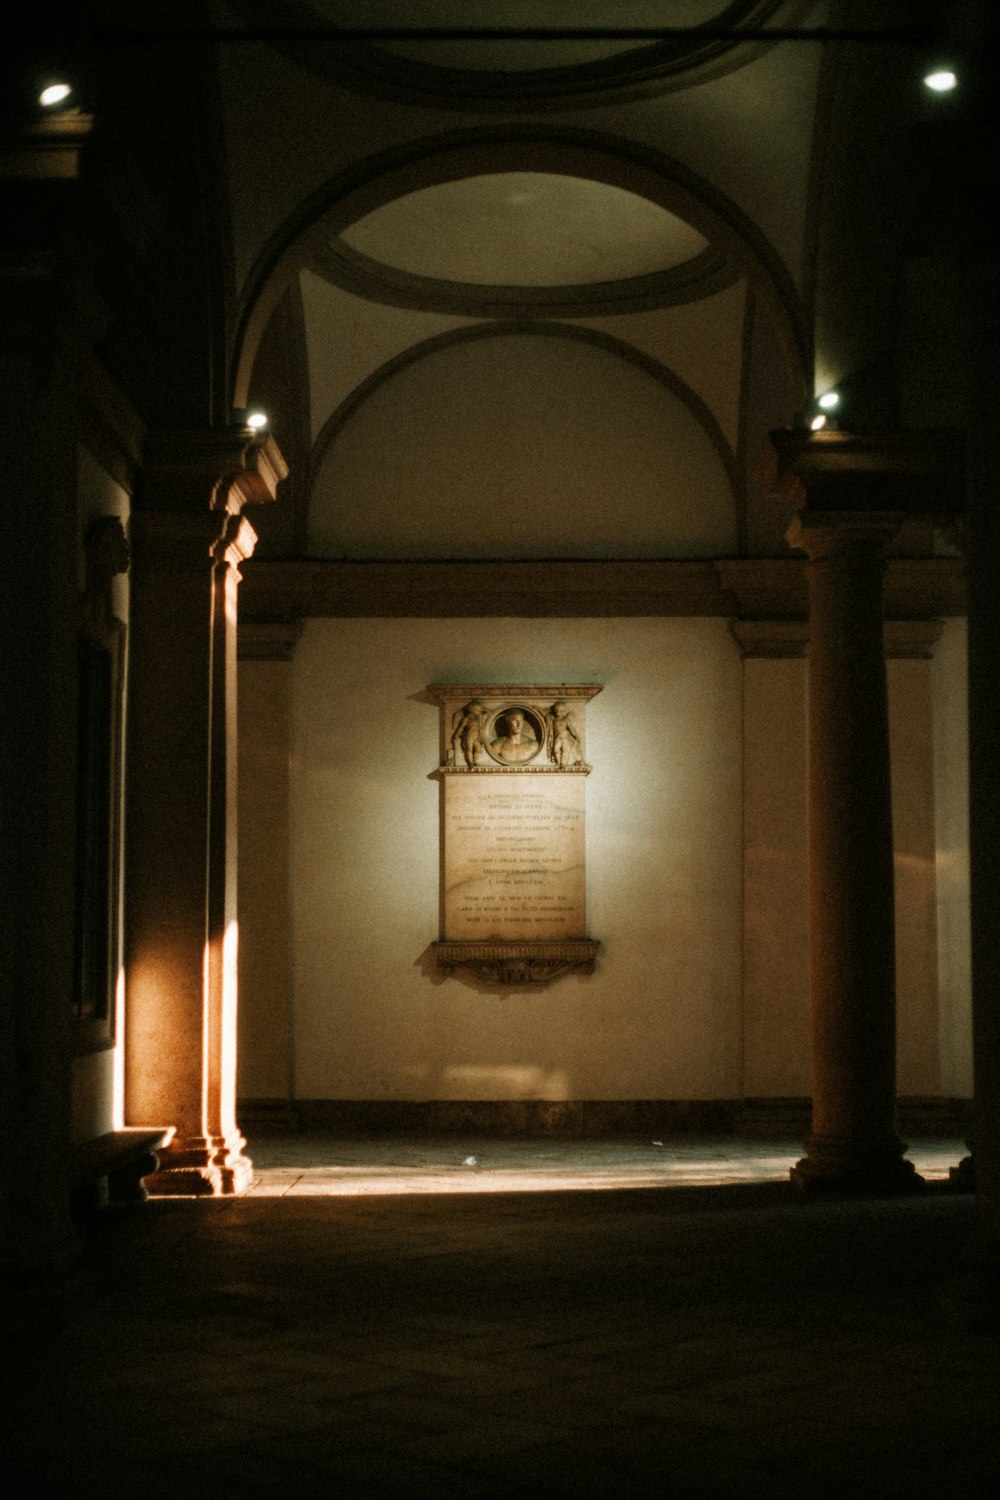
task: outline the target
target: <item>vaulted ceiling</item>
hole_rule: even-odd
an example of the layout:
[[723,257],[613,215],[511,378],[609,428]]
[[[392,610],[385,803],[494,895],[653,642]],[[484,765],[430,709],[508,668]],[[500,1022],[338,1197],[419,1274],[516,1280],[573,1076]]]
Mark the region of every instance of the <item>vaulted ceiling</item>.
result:
[[[302,0],[234,0],[215,9],[232,40],[219,46],[237,336],[237,398],[265,401],[297,472],[292,510],[263,522],[262,554],[337,558],[528,557],[686,557],[783,552],[784,517],[768,505],[760,461],[768,431],[789,421],[816,381],[820,388],[877,356],[885,343],[876,246],[891,254],[881,219],[887,175],[901,125],[894,112],[909,62],[899,49],[760,38],[760,28],[817,28],[884,9],[806,0],[560,3],[555,0]],[[646,28],[674,27],[668,37],[399,36],[406,28]],[[860,163],[850,155],[852,90],[882,87],[887,116]],[[851,242],[835,246],[825,225],[846,203],[853,214]]]

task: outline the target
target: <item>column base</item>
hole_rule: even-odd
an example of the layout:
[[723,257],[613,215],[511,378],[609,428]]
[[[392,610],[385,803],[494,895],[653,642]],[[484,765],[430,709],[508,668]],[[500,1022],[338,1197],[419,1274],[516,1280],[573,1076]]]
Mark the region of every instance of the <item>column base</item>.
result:
[[790,1170],[790,1180],[802,1191],[881,1196],[909,1194],[922,1191],[927,1184],[904,1154],[906,1145],[897,1139],[877,1149],[867,1144],[834,1137],[813,1135],[807,1142],[807,1154]]
[[175,1137],[168,1147],[159,1152],[159,1168],[144,1180],[144,1185],[150,1197],[182,1196],[225,1196],[238,1194],[250,1185],[253,1175],[253,1160],[244,1154],[246,1142],[240,1132],[230,1136],[196,1137]]

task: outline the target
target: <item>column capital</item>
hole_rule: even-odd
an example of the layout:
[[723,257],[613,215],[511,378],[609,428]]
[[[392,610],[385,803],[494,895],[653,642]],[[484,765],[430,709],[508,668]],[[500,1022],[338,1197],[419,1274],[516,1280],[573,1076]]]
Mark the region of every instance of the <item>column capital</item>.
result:
[[237,514],[227,514],[226,522],[213,550],[218,561],[223,562],[238,573],[240,564],[249,559],[252,555],[258,539],[257,534],[246,517]]
[[801,509],[814,508],[827,511],[874,512],[896,511],[904,515],[918,514],[950,517],[965,511],[964,481],[965,473],[963,442],[958,434],[944,431],[903,431],[879,434],[789,429],[770,434],[778,465],[771,494]]
[[225,511],[236,516],[246,504],[274,501],[278,485],[287,475],[289,469],[273,437],[241,428],[193,430],[153,430],[147,435],[135,500],[137,509],[173,512]]
[[791,548],[806,553],[810,562],[831,559],[856,560],[881,556],[885,544],[897,531],[905,518],[903,513],[895,511],[822,511],[806,508],[795,512],[786,531],[786,538]]

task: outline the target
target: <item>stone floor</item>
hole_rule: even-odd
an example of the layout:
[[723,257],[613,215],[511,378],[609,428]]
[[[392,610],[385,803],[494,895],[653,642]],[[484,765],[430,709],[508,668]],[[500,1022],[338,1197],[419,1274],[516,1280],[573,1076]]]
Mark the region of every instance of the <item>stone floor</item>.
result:
[[852,1202],[801,1198],[786,1183],[794,1142],[770,1142],[336,1141],[289,1136],[250,1140],[259,1171],[252,1189],[232,1200],[157,1200],[134,1212],[100,1217],[74,1279],[11,1305],[7,1323],[21,1334],[10,1394],[0,1408],[1,1468],[11,1496],[75,1500],[416,1497],[796,1497],[992,1497],[1000,1483],[1000,1340],[955,1323],[949,1290],[974,1227],[974,1199],[949,1189],[943,1175],[962,1152],[957,1142],[918,1142],[911,1155],[933,1180],[920,1197]]

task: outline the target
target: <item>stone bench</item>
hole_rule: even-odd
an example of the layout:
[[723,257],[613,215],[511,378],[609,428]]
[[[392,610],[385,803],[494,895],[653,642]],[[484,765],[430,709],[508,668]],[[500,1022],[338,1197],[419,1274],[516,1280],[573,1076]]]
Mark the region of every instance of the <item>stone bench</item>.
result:
[[75,1212],[85,1215],[109,1204],[137,1204],[145,1201],[148,1195],[142,1179],[157,1169],[158,1162],[156,1153],[170,1139],[171,1130],[140,1127],[114,1130],[74,1146],[72,1154],[72,1198]]

